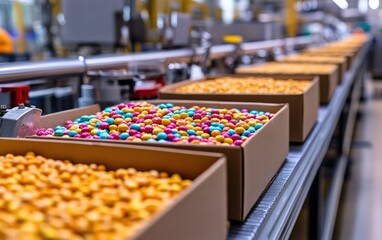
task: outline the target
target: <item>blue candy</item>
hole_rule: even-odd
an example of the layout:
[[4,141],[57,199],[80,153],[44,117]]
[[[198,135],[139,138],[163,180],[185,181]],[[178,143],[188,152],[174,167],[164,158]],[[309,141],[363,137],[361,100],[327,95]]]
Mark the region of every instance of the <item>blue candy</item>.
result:
[[114,123],[114,119],[112,118],[107,118],[106,121],[109,125],[113,125]]
[[119,136],[121,140],[126,140],[129,136],[129,134],[125,132],[123,134],[122,132]]
[[130,126],[130,130],[131,129],[135,130],[140,131],[141,128],[139,124],[131,124]]
[[258,122],[255,126],[256,131],[257,130],[261,128],[262,126],[263,128],[263,124],[259,123]]
[[74,130],[69,130],[68,133],[69,136],[71,137],[75,136],[78,132]]
[[190,129],[188,130],[187,131],[188,135],[196,135],[196,134],[195,130]]
[[100,139],[108,139],[109,138],[109,134],[105,132],[104,132],[100,134]]
[[64,130],[60,129],[56,130],[54,132],[55,137],[56,136],[63,136],[64,134]]
[[167,134],[163,132],[159,132],[157,135],[157,137],[159,140],[163,140],[167,139]]

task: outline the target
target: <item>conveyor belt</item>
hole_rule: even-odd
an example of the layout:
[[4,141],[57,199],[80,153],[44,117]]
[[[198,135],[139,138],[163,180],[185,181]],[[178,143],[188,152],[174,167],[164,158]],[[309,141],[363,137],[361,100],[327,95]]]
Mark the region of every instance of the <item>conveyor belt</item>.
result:
[[304,144],[300,145],[290,145],[290,151],[284,164],[279,172],[262,197],[252,210],[244,223],[236,222],[231,223],[228,239],[284,239],[288,238],[296,221],[309,190],[327,151],[331,139],[345,103],[353,84],[357,78],[360,69],[367,54],[370,44],[370,40],[358,54],[351,68],[344,77],[342,84],[338,86],[329,104],[325,106],[320,107],[316,125]]

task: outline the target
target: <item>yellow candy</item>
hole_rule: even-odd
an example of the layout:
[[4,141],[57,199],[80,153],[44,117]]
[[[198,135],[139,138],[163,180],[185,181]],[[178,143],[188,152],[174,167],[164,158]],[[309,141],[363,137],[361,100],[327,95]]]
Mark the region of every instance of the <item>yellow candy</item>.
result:
[[154,128],[153,133],[153,134],[157,135],[159,132],[163,132],[163,129],[159,128]]
[[217,118],[213,118],[212,117],[211,122],[218,122],[221,121]]
[[126,132],[128,129],[128,125],[126,124],[119,124],[118,127],[118,131],[121,132]]
[[180,112],[180,116],[183,120],[184,119],[188,117],[188,114],[183,112],[181,114]]
[[181,118],[182,117],[178,114],[173,114],[173,116],[172,117],[177,120]]
[[212,136],[215,137],[219,135],[220,135],[220,131],[218,130],[213,130],[211,133]]
[[117,125],[121,124],[123,121],[123,119],[121,118],[117,118],[114,120],[114,124]]
[[230,138],[225,138],[224,141],[224,143],[231,144],[229,145],[233,144],[233,140]]
[[205,133],[202,131],[196,131],[196,134],[199,136],[201,136]]
[[162,119],[162,123],[163,125],[167,125],[171,124],[171,120],[169,119]]
[[153,123],[154,122],[150,119],[146,119],[144,122],[145,125],[152,125]]
[[214,138],[219,142],[224,142],[224,138],[225,140],[224,136],[220,135],[218,135]]
[[185,131],[178,131],[179,134],[183,136],[188,136],[188,133]]
[[204,133],[201,135],[203,139],[207,139],[211,136],[207,133]]
[[242,127],[236,127],[235,130],[237,134],[241,134],[246,130]]
[[148,133],[142,135],[142,140],[147,140],[151,138],[151,134],[146,134]]
[[110,125],[109,128],[109,130],[117,130],[118,128],[118,126],[117,126],[113,124],[114,125]]

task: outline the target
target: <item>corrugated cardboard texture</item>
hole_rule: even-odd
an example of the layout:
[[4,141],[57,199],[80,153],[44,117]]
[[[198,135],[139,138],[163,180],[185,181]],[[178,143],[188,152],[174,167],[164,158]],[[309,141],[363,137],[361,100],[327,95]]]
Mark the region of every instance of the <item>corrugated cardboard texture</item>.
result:
[[222,239],[226,237],[227,230],[226,223],[227,216],[226,193],[226,168],[224,156],[215,154],[156,148],[148,148],[130,145],[122,147],[118,145],[90,142],[54,141],[47,139],[38,140],[32,139],[0,139],[0,154],[12,153],[17,154],[24,154],[29,151],[56,159],[69,159],[73,162],[89,164],[94,163],[106,165],[109,169],[113,169],[133,167],[140,170],[150,170],[155,169],[172,173],[180,173],[183,177],[193,179],[193,184],[164,209],[142,225],[133,238],[139,239]]
[[[160,99],[177,99],[227,101],[254,102],[279,103],[288,103],[290,111],[290,141],[295,142],[303,142],[316,122],[319,105],[319,90],[318,77],[310,77],[310,78],[298,76],[294,80],[312,80],[312,85],[302,94],[222,94],[187,93],[179,93],[175,92],[175,88],[193,83],[193,81],[186,81],[166,86],[160,90],[159,95]],[[284,76],[274,77],[278,79],[290,79]],[[217,77],[212,77],[201,81],[207,81],[211,79],[215,79]],[[238,75],[229,75],[236,78]]]
[[[228,217],[233,220],[244,220],[247,215],[243,215],[243,203],[248,201],[244,199],[244,195],[248,195],[243,192],[244,185],[249,184],[244,182],[246,178],[243,176],[244,172],[243,168],[244,162],[243,150],[242,147],[227,146],[192,145],[172,143],[159,143],[137,142],[98,140],[92,140],[95,142],[106,142],[115,144],[126,145],[153,146],[175,149],[182,149],[212,152],[217,152],[225,154],[227,158],[228,178]],[[190,107],[196,105],[208,107],[223,108],[245,108],[250,110],[253,109],[272,112],[277,114],[283,114],[287,113],[289,118],[289,109],[287,105],[277,104],[252,103],[234,102],[217,102],[195,101],[160,100],[156,101],[148,101],[157,104],[170,102],[179,105]],[[281,125],[283,130],[289,132],[289,127],[288,122],[282,122],[280,118],[275,118],[271,121],[276,122],[273,124]],[[251,137],[244,146],[251,148],[257,145],[257,138]],[[60,138],[52,138],[55,140],[89,141],[89,140],[69,138],[64,139]],[[50,119],[56,119],[55,114],[45,116],[44,122],[50,122]],[[269,131],[274,133],[271,127],[270,128],[267,123],[260,131]],[[255,183],[255,189],[250,191],[259,191],[263,192],[265,189]],[[61,115],[61,122],[57,125],[62,125],[67,119]],[[263,168],[261,164],[257,167],[265,171],[274,171],[271,169]],[[73,117],[76,118],[82,116],[81,111],[77,111],[78,115]],[[280,138],[279,141],[284,141],[288,144],[288,138],[284,139]],[[262,162],[269,161],[271,158],[259,160]],[[270,139],[261,139],[269,143]],[[286,154],[282,157],[281,161],[285,160]],[[247,161],[254,161],[251,156]],[[275,151],[275,149],[269,149],[267,150]],[[279,162],[280,160],[270,160]],[[274,176],[277,172],[272,172]],[[256,204],[252,201],[252,205]],[[253,172],[248,173],[253,175]],[[87,110],[83,112],[88,112]]]

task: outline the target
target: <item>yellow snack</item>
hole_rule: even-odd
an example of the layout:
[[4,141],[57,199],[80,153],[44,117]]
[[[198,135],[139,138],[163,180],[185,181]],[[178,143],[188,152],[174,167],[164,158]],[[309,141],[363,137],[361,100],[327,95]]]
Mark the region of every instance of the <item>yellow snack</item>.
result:
[[299,81],[295,80],[279,80],[270,78],[248,77],[226,77],[217,79],[195,82],[179,87],[175,89],[175,92],[182,93],[213,93],[242,94],[299,94],[304,92],[310,85],[312,81],[304,80]]
[[0,175],[3,177],[0,182],[0,239],[125,239],[132,235],[135,230],[143,222],[162,209],[184,189],[191,184],[191,180],[184,180],[177,174],[172,175],[154,170],[145,172],[141,172],[132,168],[113,171],[106,171],[105,166],[93,164],[89,165],[79,164],[36,156],[30,151],[24,156],[17,156],[10,154],[0,157]]
[[252,74],[250,73],[265,74],[279,74],[277,73],[284,74],[330,74],[336,69],[336,65],[327,64],[295,63],[297,64],[288,63],[288,64],[277,62],[271,62],[260,65],[251,66],[238,68],[237,71],[239,73],[245,73]]

